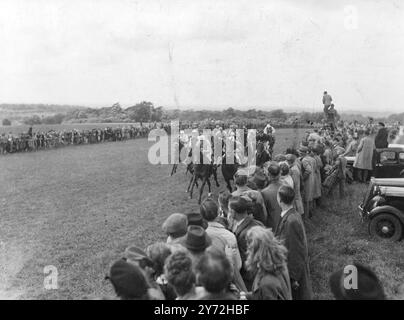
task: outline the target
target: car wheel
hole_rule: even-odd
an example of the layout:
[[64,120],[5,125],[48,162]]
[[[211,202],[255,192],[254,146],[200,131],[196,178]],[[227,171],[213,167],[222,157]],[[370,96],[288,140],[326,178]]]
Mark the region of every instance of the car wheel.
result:
[[386,213],[382,213],[377,215],[370,220],[369,225],[369,231],[370,235],[382,240],[399,241],[402,235],[402,230],[403,226],[398,218],[391,214]]

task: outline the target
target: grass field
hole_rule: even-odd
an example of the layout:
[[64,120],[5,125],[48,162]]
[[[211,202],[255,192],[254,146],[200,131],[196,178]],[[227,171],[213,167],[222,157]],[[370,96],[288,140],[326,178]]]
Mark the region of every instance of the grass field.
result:
[[[94,298],[113,295],[111,287],[104,277],[113,261],[120,257],[125,248],[130,245],[146,246],[158,240],[164,240],[160,225],[170,213],[198,210],[197,199],[189,200],[185,190],[189,177],[182,166],[174,177],[169,177],[170,167],[166,165],[151,166],[146,158],[150,144],[145,138],[123,142],[107,143],[97,145],[75,146],[60,149],[30,153],[13,154],[0,157],[0,298],[39,299],[71,299]],[[355,259],[370,265],[380,277],[390,298],[397,298],[399,285],[404,284],[404,243],[380,243],[369,238],[366,225],[361,223],[356,207],[365,191],[363,185],[348,186],[348,198],[343,201],[330,199],[324,201],[325,208],[318,212],[307,226],[314,291],[317,299],[332,299],[328,286],[328,276],[336,269],[344,266]],[[58,290],[44,290],[44,268],[48,264],[58,268]],[[290,130],[278,130],[276,152],[281,152],[293,142],[295,134]],[[213,187],[214,194],[225,187],[220,174],[220,188]]]

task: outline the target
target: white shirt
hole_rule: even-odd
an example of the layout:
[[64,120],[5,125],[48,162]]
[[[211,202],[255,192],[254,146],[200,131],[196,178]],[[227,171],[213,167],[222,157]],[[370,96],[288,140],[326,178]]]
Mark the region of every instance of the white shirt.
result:
[[269,124],[267,124],[267,125],[264,129],[264,133],[267,134],[268,134],[271,132],[269,132],[270,130],[269,129],[273,130],[272,131],[271,133],[274,134],[275,134],[275,128],[273,127]]

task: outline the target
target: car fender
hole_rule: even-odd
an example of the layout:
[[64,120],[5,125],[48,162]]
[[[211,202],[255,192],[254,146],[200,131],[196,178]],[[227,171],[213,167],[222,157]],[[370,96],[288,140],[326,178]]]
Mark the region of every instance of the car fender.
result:
[[403,212],[396,208],[392,206],[388,205],[383,205],[385,206],[381,206],[377,207],[370,211],[370,212],[368,216],[371,219],[377,215],[381,213],[389,213],[395,216],[400,220],[403,225],[404,223],[404,212]]

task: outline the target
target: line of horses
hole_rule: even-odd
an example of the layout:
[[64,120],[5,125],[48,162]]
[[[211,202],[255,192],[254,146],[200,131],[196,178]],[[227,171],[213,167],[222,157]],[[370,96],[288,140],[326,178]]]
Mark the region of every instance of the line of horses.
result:
[[[209,193],[211,195],[211,178],[212,176],[217,187],[220,187],[217,177],[217,170],[220,166],[222,175],[225,181],[227,189],[232,193],[232,188],[231,181],[234,181],[234,177],[238,170],[242,165],[238,163],[236,158],[234,158],[234,162],[230,164],[226,164],[226,155],[224,145],[222,151],[222,164],[215,164],[212,158],[211,163],[201,163],[195,164],[191,162],[186,165],[186,175],[189,171],[191,174],[191,178],[186,191],[189,195],[189,198],[192,199],[195,185],[199,190],[198,204],[200,205],[205,185],[207,184]],[[272,158],[272,153],[275,140],[272,136],[269,144],[267,144],[268,148],[263,151],[269,153],[270,158]],[[264,144],[269,141],[267,137],[257,136],[257,144]],[[174,175],[178,169],[178,164],[173,164],[170,176]],[[184,145],[180,143],[179,151],[180,153]],[[187,157],[192,157],[192,149]],[[203,159],[202,151],[200,151],[200,159]],[[198,181],[201,181],[201,187],[199,188]]]

